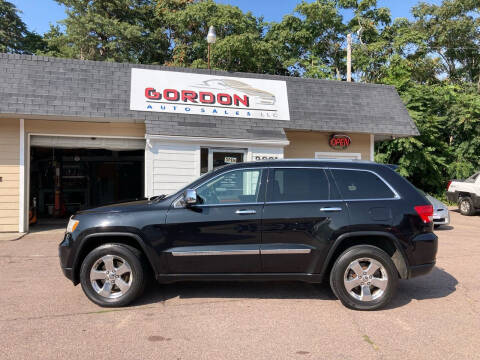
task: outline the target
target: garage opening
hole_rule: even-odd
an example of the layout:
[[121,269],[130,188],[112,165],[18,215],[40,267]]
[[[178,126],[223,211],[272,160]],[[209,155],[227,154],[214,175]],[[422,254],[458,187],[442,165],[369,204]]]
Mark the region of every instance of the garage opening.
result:
[[[77,211],[113,203],[140,199],[144,197],[144,142],[125,144],[121,146],[110,144],[103,139],[89,138],[86,142],[69,143],[67,139],[63,138],[32,136],[30,151],[30,210],[29,223],[52,224],[61,222]],[[65,147],[69,144],[80,147],[71,148]],[[112,148],[91,148],[97,146],[104,146]],[[46,146],[49,140],[53,146]],[[134,149],[142,146],[143,149]]]

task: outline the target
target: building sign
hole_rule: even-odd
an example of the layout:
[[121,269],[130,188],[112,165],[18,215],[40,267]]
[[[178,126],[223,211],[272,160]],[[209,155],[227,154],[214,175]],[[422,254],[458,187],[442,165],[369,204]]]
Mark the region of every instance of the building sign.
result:
[[334,149],[341,149],[341,150],[345,149],[349,147],[351,143],[351,139],[350,137],[346,135],[333,134],[330,136],[329,143],[330,147]]
[[174,113],[229,117],[281,120],[290,120],[286,81],[230,77],[144,69],[132,69],[131,78],[130,110]]
[[233,164],[237,163],[237,158],[235,157],[228,157],[228,156],[224,158],[224,162],[227,164]]

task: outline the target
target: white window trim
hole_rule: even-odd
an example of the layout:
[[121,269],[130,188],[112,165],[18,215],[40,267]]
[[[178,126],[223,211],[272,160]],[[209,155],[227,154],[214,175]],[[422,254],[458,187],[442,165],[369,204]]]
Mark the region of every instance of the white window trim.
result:
[[374,134],[370,134],[370,161],[374,161],[374,148],[375,136]]
[[337,152],[315,152],[315,159],[321,159],[324,157],[328,157],[326,158],[331,159],[332,155],[340,159],[351,158],[358,159],[356,160],[361,160],[361,153],[351,153],[341,152],[343,153]]
[[245,139],[225,138],[205,137],[183,136],[157,135],[152,135],[148,134],[144,137],[148,138],[146,139],[177,142],[193,142],[201,145],[208,144],[212,144],[212,146],[219,146],[219,144],[229,144],[226,146],[236,146],[241,145],[245,146],[245,144],[252,145],[271,146],[275,147],[282,146],[286,146],[290,144],[290,141],[286,140],[253,139]]
[[27,227],[25,213],[26,215],[26,206],[28,209],[28,203],[25,207],[25,135],[24,120],[22,117],[19,124],[19,135],[20,139],[19,144],[19,185],[20,189],[19,194],[19,217],[18,232],[22,233],[26,232]]

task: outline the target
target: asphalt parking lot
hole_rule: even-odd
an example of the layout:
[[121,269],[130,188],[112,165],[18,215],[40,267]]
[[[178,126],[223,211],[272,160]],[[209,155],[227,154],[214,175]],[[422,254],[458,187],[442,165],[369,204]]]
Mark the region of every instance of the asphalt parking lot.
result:
[[344,308],[327,287],[298,283],[186,283],[167,285],[151,285],[141,300],[129,308],[103,309],[93,304],[84,296],[80,286],[75,287],[61,274],[57,254],[57,246],[62,236],[62,230],[38,231],[15,241],[0,241],[0,359],[7,359],[288,359],[358,359],[365,356],[374,359],[412,358],[469,359],[480,358],[480,215],[468,218],[452,211],[452,226],[437,231],[440,243],[436,269],[429,275],[408,281],[400,281],[397,296],[388,308],[374,312],[357,312]]

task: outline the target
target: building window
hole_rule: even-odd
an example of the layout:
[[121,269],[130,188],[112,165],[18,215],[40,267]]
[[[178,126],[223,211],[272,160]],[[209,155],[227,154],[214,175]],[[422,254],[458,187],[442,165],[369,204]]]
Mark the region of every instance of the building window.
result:
[[200,163],[201,175],[202,175],[209,171],[214,170],[219,167],[229,164],[239,163],[244,162],[246,158],[247,151],[246,149],[242,149],[208,148],[200,148]]

